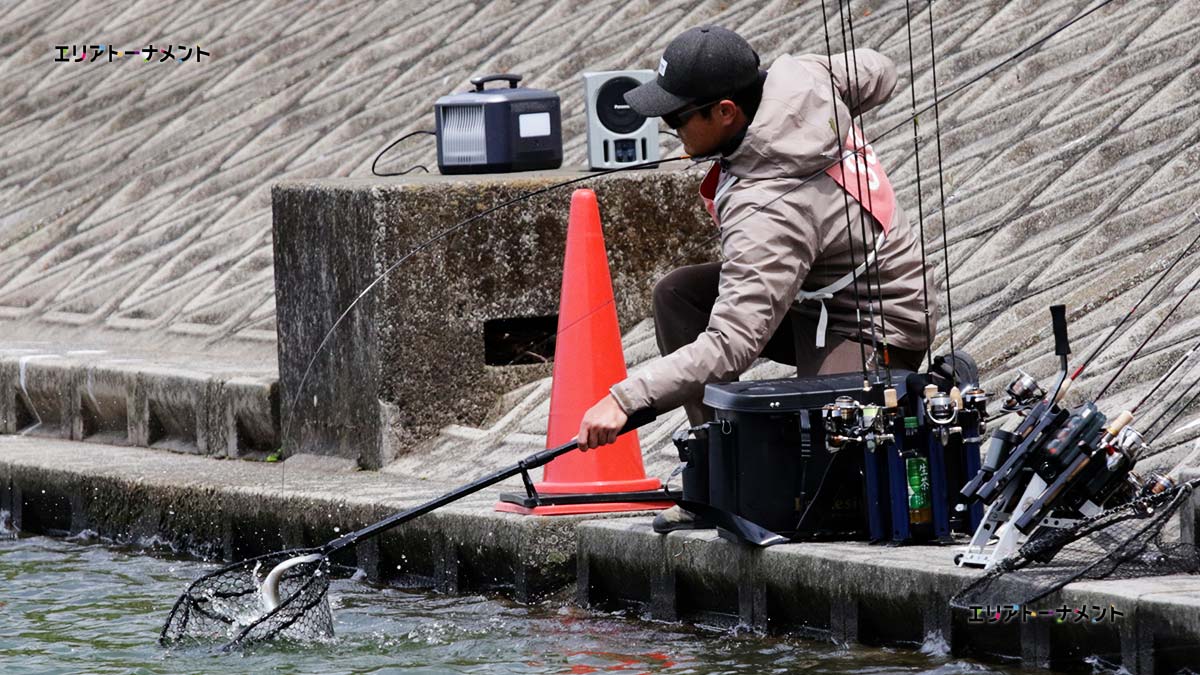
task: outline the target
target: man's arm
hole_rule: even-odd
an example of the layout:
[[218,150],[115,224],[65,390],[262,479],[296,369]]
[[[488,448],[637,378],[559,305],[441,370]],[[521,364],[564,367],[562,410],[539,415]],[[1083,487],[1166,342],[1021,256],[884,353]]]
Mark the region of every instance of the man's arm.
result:
[[721,268],[718,294],[706,329],[695,341],[636,370],[629,378],[611,387],[612,396],[626,413],[649,406],[663,412],[702,395],[706,383],[733,380],[751,365],[784,319],[815,257],[820,236],[809,215],[780,198],[767,206],[766,202],[794,185],[789,181],[770,181],[771,189],[746,190],[743,194],[755,196],[757,204],[732,194],[728,205],[722,211],[722,219],[728,224],[723,231],[722,249],[725,260]]
[[886,56],[874,50],[868,49],[858,49],[844,54],[835,54],[830,57],[823,55],[806,55],[798,58],[803,61],[818,63],[828,71],[832,64],[833,82],[854,116],[877,107],[891,97],[897,83],[897,74],[894,62]]

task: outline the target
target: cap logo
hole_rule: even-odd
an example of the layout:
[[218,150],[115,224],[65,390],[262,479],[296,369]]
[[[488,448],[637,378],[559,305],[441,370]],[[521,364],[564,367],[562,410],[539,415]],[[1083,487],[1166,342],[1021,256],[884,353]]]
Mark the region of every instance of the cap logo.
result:
[[665,76],[665,72],[667,68],[667,62],[665,58],[660,58],[660,63],[657,71],[659,76]]

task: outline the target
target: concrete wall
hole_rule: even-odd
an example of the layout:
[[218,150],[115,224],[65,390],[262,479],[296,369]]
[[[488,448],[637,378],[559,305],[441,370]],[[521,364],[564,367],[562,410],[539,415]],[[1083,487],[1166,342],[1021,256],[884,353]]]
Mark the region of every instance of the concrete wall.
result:
[[[548,193],[494,213],[438,241],[427,242],[435,234],[480,211],[561,180],[587,175],[562,172],[535,176],[458,180],[414,179],[383,185],[368,181],[335,180],[277,185],[274,211],[284,445],[287,451],[341,455],[375,469],[450,423],[479,425],[497,409],[502,394],[550,373],[550,364],[487,365],[484,325],[490,320],[557,316],[571,190]],[[717,233],[706,213],[695,207],[696,173],[665,170],[615,176],[584,182],[598,193],[620,322],[625,330],[648,314],[652,282],[677,265],[713,259]],[[319,355],[316,350],[339,315],[384,271],[395,267],[347,316]],[[402,258],[428,242],[428,246],[397,267]],[[545,340],[533,339],[528,346],[545,348]]]

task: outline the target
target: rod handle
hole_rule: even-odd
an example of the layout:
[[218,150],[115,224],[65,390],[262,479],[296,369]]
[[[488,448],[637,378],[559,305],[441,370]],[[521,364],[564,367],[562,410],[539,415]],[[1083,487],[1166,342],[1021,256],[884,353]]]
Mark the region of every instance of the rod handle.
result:
[[1055,353],[1059,356],[1068,356],[1071,352],[1068,337],[1065,305],[1058,304],[1050,306],[1055,343]]
[[1112,422],[1106,430],[1109,435],[1114,438],[1133,420],[1134,416],[1130,411],[1122,411]]

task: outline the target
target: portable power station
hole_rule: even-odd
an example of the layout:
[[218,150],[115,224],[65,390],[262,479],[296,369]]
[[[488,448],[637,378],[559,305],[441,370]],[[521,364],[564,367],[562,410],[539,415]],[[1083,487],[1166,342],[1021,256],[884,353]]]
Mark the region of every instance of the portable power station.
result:
[[[516,86],[523,76],[514,74],[495,74],[471,78],[475,91],[444,96],[435,101],[436,134],[439,171],[444,174],[467,174],[523,171],[560,168],[563,156],[561,130],[560,97],[553,92]],[[508,89],[485,89],[485,84],[494,81],[508,81]]]

